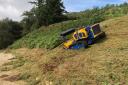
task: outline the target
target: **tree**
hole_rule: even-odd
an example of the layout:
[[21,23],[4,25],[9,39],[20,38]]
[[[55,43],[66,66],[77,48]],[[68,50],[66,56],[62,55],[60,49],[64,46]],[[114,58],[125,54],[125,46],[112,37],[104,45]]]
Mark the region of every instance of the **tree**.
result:
[[59,22],[65,19],[65,16],[62,14],[65,12],[62,0],[36,0],[33,2],[29,2],[35,5],[36,9],[35,13],[37,20],[37,21],[41,27],[41,25],[46,25],[46,26],[53,23]]
[[16,40],[20,38],[22,35],[22,26],[17,22],[13,22],[15,21],[10,20],[7,18],[8,19],[3,19],[5,20],[0,21],[0,49],[3,48],[4,48],[11,44]]
[[[64,19],[62,18],[64,17],[63,14],[65,12],[64,8],[66,7],[64,7],[62,2],[60,1],[62,0],[47,0],[47,4],[46,7],[47,5],[47,10],[49,13],[48,12],[49,18],[51,15],[51,20],[52,18],[53,22],[58,22]],[[52,24],[52,21],[51,22]]]
[[33,8],[29,11],[25,11],[23,14],[23,18],[21,22],[21,23],[23,27],[23,33],[24,35],[34,30],[39,28],[39,27],[43,25],[43,26],[47,26],[51,24],[55,23],[65,20],[69,19],[65,16],[64,17],[64,12],[67,12],[63,9],[65,9],[63,5],[63,4],[62,0],[35,0],[28,3],[34,4]]
[[[35,15],[35,8],[33,8],[30,11],[25,11],[22,16],[24,16],[21,22],[22,25],[23,27],[23,35],[27,34],[28,32],[32,31],[39,27],[38,24],[36,24],[37,19]],[[34,27],[35,24],[37,25]],[[34,27],[34,28],[33,27]]]

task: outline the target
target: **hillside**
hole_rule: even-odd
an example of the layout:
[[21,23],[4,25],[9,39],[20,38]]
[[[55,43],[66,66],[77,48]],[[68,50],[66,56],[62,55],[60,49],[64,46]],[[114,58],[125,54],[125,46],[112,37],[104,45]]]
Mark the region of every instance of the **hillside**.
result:
[[116,17],[123,16],[127,14],[128,4],[128,3],[124,3],[119,5],[109,4],[104,7],[98,8],[100,7],[95,7],[92,9],[88,9],[84,11],[78,12],[69,13],[68,16],[73,17],[77,17],[77,19],[80,19],[84,17],[88,19],[89,18],[93,18],[91,19],[95,18],[100,17],[100,19],[110,19],[112,17]]
[[[104,7],[100,8],[96,7],[97,8],[90,9],[80,12],[74,13],[70,13],[66,14],[69,18],[69,20],[53,24],[45,27],[46,26],[43,26],[39,28],[35,28],[34,27],[35,31],[31,30],[29,32],[29,34],[28,34],[17,41],[16,40],[12,46],[9,47],[14,48],[25,48],[23,47],[32,48],[43,48],[52,49],[60,45],[63,42],[60,40],[60,36],[59,36],[61,32],[67,29],[72,28],[76,28],[78,27],[90,25],[101,22],[105,20],[111,19],[115,17],[120,17],[128,14],[127,8],[128,10],[128,4],[126,3],[122,3],[124,4],[116,5],[107,5]],[[72,20],[72,18],[73,18],[75,19]],[[71,18],[71,21],[70,19]],[[28,27],[28,24],[27,25]]]
[[19,40],[15,42],[12,46],[9,47],[14,48],[21,48],[25,47],[30,48],[46,48],[51,49],[56,47],[62,43],[62,41],[60,39],[60,33],[65,30],[71,28],[82,26],[89,25],[90,22],[86,21],[86,19],[80,19],[78,20],[71,20],[59,23],[58,23],[45,27],[44,26],[39,29],[32,32],[31,32]]
[[[22,72],[19,79],[20,79],[24,80],[28,82],[32,85],[40,84],[53,85],[107,85],[111,84],[116,85],[120,84],[123,85],[127,85],[128,83],[128,37],[128,23],[128,16],[124,16],[122,17],[116,18],[105,21],[100,23],[102,27],[102,29],[106,32],[107,36],[107,38],[100,41],[86,49],[74,50],[64,50],[61,46],[51,50],[41,49],[31,49],[23,48],[10,51],[17,56],[17,59],[10,63],[8,64],[14,65],[15,70],[18,66],[19,67],[18,69]],[[36,39],[38,38],[43,40],[45,38],[41,38],[43,35],[39,37],[33,37]],[[48,34],[49,37],[53,34]],[[37,43],[38,43],[42,41],[38,41]],[[39,33],[34,35],[35,36]],[[42,30],[41,30],[39,31],[44,31]],[[48,42],[50,42],[49,39]]]

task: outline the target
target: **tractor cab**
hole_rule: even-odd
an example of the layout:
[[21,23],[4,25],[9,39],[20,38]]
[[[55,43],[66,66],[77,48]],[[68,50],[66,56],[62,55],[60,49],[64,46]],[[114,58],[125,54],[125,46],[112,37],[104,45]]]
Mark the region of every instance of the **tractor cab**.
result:
[[84,27],[77,29],[73,34],[73,36],[72,36],[75,41],[83,39],[86,39],[88,36],[88,34],[85,28],[86,27]]

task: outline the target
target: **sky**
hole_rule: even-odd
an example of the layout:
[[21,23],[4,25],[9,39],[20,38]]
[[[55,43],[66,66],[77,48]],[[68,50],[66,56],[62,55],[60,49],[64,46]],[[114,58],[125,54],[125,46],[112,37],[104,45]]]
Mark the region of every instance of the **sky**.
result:
[[[21,16],[24,11],[29,10],[32,8],[32,5],[27,2],[32,1],[30,0],[0,0],[0,19],[6,18],[7,17],[12,19],[16,21],[20,21],[22,18],[22,16]],[[65,7],[68,12],[77,12],[88,9],[95,7],[98,7],[96,6],[100,7],[105,6],[107,4],[119,4],[124,2],[128,2],[128,0],[63,0],[64,4]]]

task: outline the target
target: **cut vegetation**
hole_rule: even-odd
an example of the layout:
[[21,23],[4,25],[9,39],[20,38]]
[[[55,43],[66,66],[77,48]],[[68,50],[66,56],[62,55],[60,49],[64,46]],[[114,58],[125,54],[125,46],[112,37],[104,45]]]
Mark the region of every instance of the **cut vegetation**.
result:
[[[26,60],[23,65],[19,67],[23,73],[21,74],[20,79],[22,79],[28,82],[29,84],[34,85],[38,84],[41,85],[41,84],[48,85],[107,85],[111,84],[116,85],[127,85],[128,83],[128,37],[128,31],[127,33],[128,27],[128,16],[123,16],[125,17],[121,17],[108,20],[101,23],[102,29],[106,32],[107,36],[107,38],[98,42],[90,47],[86,49],[74,50],[65,50],[61,47],[57,47],[57,48],[51,50],[41,49],[28,49],[24,48],[11,51],[16,55],[21,56]],[[25,47],[29,46],[33,48],[33,46],[42,46],[46,45],[47,48],[47,46],[48,42],[53,45],[54,40],[59,40],[57,39],[52,39],[54,38],[49,39],[48,36],[49,36],[55,37],[59,35],[59,31],[63,29],[57,30],[56,29],[62,28],[58,26],[60,25],[52,25],[48,27],[56,27],[54,31],[49,30],[41,30],[43,29],[38,30],[38,32],[29,34],[14,44],[13,47],[19,47],[21,44],[21,48],[24,44]],[[41,44],[43,40],[47,40],[45,44]],[[76,25],[75,20],[72,26]],[[47,32],[40,33],[42,31],[47,31]],[[39,36],[38,35],[39,33],[43,34]],[[55,34],[52,36],[52,33],[57,33]],[[37,43],[36,45],[32,44]],[[66,28],[69,26],[65,27]],[[32,42],[29,41],[34,41]]]
[[[124,3],[119,5],[107,5],[104,7],[99,8],[97,7],[80,12],[76,13],[66,13],[65,15],[65,10],[63,6],[63,2],[60,0],[34,0],[34,2],[29,2],[35,5],[33,7],[30,11],[23,12],[24,17],[20,23],[12,21],[8,19],[2,20],[0,22],[0,32],[1,30],[0,39],[0,48],[4,48],[9,46],[10,49],[8,51],[17,57],[11,59],[10,62],[4,63],[3,62],[7,58],[1,57],[0,59],[4,58],[3,59],[0,69],[1,72],[11,72],[15,70],[21,73],[11,76],[5,74],[1,74],[0,79],[5,77],[5,81],[13,82],[14,81],[19,81],[19,80],[28,82],[28,84],[33,85],[128,85],[128,27],[128,3]],[[60,33],[70,28],[74,28],[91,25],[96,23],[100,23],[102,30],[106,33],[107,37],[90,46],[86,49],[74,50],[66,50],[60,45],[64,42],[60,38]],[[53,6],[56,4],[57,7]]]

